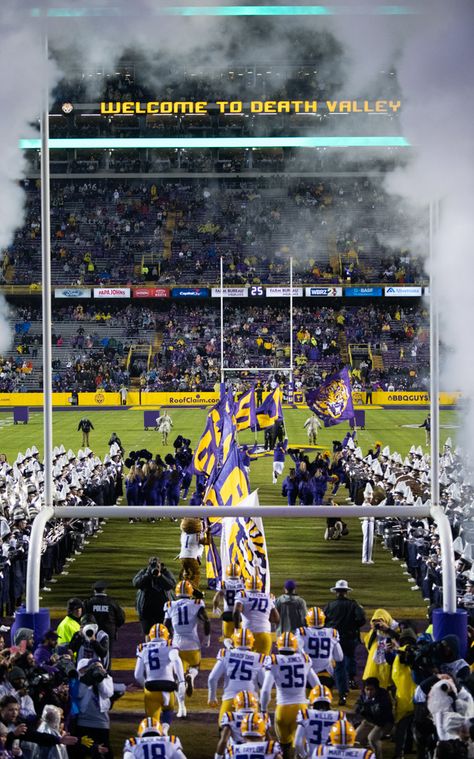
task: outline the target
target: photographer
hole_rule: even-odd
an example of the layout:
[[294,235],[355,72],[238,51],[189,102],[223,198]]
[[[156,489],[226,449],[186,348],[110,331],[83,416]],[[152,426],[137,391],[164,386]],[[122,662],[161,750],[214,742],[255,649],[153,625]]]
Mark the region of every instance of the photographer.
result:
[[170,600],[168,594],[175,588],[176,580],[172,573],[163,565],[158,557],[151,557],[147,567],[139,571],[132,580],[133,586],[137,589],[136,606],[144,634],[148,634],[152,624],[163,623],[164,619],[164,605]]
[[76,662],[85,659],[100,659],[106,669],[108,665],[109,639],[107,633],[99,629],[94,616],[90,614],[85,614],[81,619],[81,623],[80,630],[75,633],[69,644],[69,648],[76,654]]
[[385,609],[378,608],[374,611],[370,623],[370,631],[364,635],[364,643],[368,652],[367,660],[363,674],[363,680],[370,678],[376,678],[382,688],[387,688],[391,683],[391,661],[386,655],[390,649],[386,647],[389,646],[393,640],[397,640],[399,636],[398,624]]
[[109,744],[110,734],[110,719],[109,712],[114,689],[112,677],[108,675],[101,662],[93,659],[83,659],[78,662],[79,681],[78,696],[76,704],[79,711],[77,718],[75,733],[80,740],[81,746],[81,755],[87,754],[95,757],[106,752],[108,757],[112,759],[112,751]]

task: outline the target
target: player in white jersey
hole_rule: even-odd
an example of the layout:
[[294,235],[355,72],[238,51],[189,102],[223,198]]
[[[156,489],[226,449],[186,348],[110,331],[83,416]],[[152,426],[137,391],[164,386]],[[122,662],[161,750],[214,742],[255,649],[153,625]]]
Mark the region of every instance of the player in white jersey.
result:
[[[193,587],[191,583],[185,580],[178,583],[175,590],[177,599],[165,604],[165,624],[168,628],[173,630],[173,643],[178,649],[183,663],[189,665],[185,676],[186,686],[186,695],[192,696],[194,681],[198,673],[201,659],[201,645],[198,632],[198,621],[202,622],[204,629],[204,647],[210,647],[210,623],[205,608],[204,601],[192,598],[193,592]],[[180,703],[180,708],[176,717],[186,717],[186,711],[184,703]]]
[[228,711],[223,714],[219,721],[220,734],[214,759],[223,759],[223,755],[228,759],[228,754],[227,747],[236,744],[241,744],[244,740],[241,731],[241,725],[245,715],[258,712],[258,699],[256,695],[249,691],[241,691],[233,698],[232,711]]
[[232,563],[226,567],[226,580],[219,581],[217,585],[217,591],[213,600],[213,610],[216,614],[219,610],[219,603],[223,600],[223,612],[221,616],[223,623],[223,632],[224,638],[230,638],[234,630],[233,614],[235,599],[238,592],[244,590],[244,583],[241,577],[241,569],[238,564]]
[[[217,685],[220,679],[224,676],[224,685],[219,720],[225,712],[231,709],[233,700],[237,693],[243,689],[258,694],[258,686],[263,680],[263,669],[266,659],[265,655],[252,651],[254,643],[254,636],[250,630],[238,629],[232,636],[232,648],[223,648],[219,650],[216,663],[209,676],[208,683],[208,703],[212,706],[217,706]],[[257,681],[260,673],[260,683]]]
[[313,670],[317,673],[323,683],[329,685],[333,684],[334,662],[342,662],[344,655],[339,640],[339,632],[334,628],[325,627],[326,616],[320,607],[311,607],[308,611],[306,617],[306,627],[299,628],[296,632],[299,647],[309,655],[312,661]]
[[167,627],[160,624],[154,624],[150,629],[147,642],[140,644],[137,649],[137,657],[134,674],[136,682],[144,688],[145,711],[146,715],[164,723],[170,723],[172,713],[176,706],[175,701],[176,681],[178,685],[178,700],[184,704],[185,686],[183,665],[177,648],[172,645]]
[[186,759],[180,740],[175,736],[168,736],[164,728],[158,721],[151,718],[145,718],[139,725],[137,737],[128,739],[125,743],[123,753],[123,759]]
[[311,667],[311,659],[305,652],[299,651],[296,636],[292,633],[283,633],[277,640],[278,654],[267,657],[265,677],[261,691],[261,707],[263,711],[267,710],[273,685],[276,684],[277,702],[275,714],[275,726],[277,737],[281,745],[284,758],[291,757],[292,745],[296,730],[296,720],[298,712],[306,703],[306,685],[307,681],[312,687],[320,684],[318,677]]
[[312,689],[309,695],[309,706],[303,706],[297,716],[297,728],[295,738],[295,747],[297,755],[306,759],[312,754],[316,746],[326,744],[329,736],[330,729],[335,722],[345,718],[344,712],[330,709],[332,697],[331,691],[323,684]]
[[242,627],[251,630],[255,638],[254,650],[261,654],[270,655],[272,643],[271,634],[271,624],[279,623],[279,614],[275,607],[272,597],[262,591],[263,583],[259,577],[248,577],[245,582],[245,589],[237,593],[235,600],[233,618],[236,629]]
[[241,731],[244,740],[242,743],[230,745],[228,749],[228,753],[229,759],[268,759],[282,759],[282,755],[280,746],[277,741],[269,740],[265,740],[266,728],[266,721],[264,715],[257,713],[253,713],[245,716],[242,722]]
[[356,733],[355,729],[349,721],[345,720],[339,720],[332,725],[329,732],[330,745],[321,745],[316,747],[311,755],[311,759],[316,759],[316,757],[327,757],[327,759],[375,759],[375,755],[370,749],[360,748],[354,748]]

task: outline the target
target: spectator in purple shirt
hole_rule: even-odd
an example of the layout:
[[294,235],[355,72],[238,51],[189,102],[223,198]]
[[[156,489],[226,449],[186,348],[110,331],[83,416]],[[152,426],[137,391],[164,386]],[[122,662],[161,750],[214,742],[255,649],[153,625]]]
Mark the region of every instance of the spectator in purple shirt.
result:
[[54,653],[57,645],[58,635],[54,630],[48,630],[44,635],[41,642],[34,651],[34,657],[35,663],[38,667],[42,667],[49,674],[55,673],[57,670],[55,666],[56,657]]

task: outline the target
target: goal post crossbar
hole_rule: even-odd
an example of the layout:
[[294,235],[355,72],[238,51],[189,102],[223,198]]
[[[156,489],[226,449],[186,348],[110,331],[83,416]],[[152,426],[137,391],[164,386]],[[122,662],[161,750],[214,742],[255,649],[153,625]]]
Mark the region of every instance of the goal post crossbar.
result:
[[350,517],[398,518],[403,519],[431,517],[437,525],[440,537],[441,549],[443,592],[443,608],[445,612],[454,613],[456,609],[456,587],[453,543],[451,529],[448,518],[439,506],[431,506],[427,504],[419,506],[369,506],[361,505],[325,506],[290,506],[275,505],[246,507],[232,506],[114,506],[66,507],[47,507],[41,510],[34,520],[31,533],[28,557],[26,591],[26,610],[30,613],[39,613],[39,607],[41,551],[46,524],[53,518],[77,519],[104,518],[111,519],[150,518],[171,517],[178,518],[194,516],[199,517],[259,517],[291,519],[313,517],[319,518]]

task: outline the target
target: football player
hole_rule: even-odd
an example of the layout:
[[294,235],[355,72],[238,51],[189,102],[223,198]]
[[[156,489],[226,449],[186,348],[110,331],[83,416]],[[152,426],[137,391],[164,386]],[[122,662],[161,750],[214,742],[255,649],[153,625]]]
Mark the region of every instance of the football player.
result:
[[297,729],[295,737],[295,748],[298,755],[306,759],[311,756],[316,746],[326,744],[331,726],[337,721],[345,718],[344,712],[330,709],[332,697],[331,691],[324,684],[313,688],[309,695],[309,707],[304,706],[297,715]]
[[265,739],[266,729],[266,721],[264,715],[257,713],[253,713],[245,716],[241,725],[241,731],[244,741],[239,744],[234,744],[229,746],[228,751],[229,759],[249,759],[253,757],[260,759],[263,757],[270,759],[282,759],[281,749],[277,741],[269,740]]
[[226,567],[226,580],[218,581],[217,590],[213,600],[213,612],[218,613],[220,601],[223,600],[223,612],[221,616],[223,623],[223,634],[224,638],[230,638],[234,630],[233,613],[236,594],[244,589],[244,583],[241,577],[241,569],[238,564],[232,563]]
[[298,713],[306,703],[306,685],[307,681],[312,687],[320,684],[318,677],[312,668],[310,658],[304,651],[299,651],[296,637],[293,633],[289,632],[279,636],[277,640],[278,654],[267,658],[265,675],[261,693],[261,707],[263,711],[267,710],[273,685],[276,684],[277,702],[275,714],[275,726],[277,737],[281,745],[284,759],[290,757],[292,753],[292,746],[296,731],[296,720]]
[[254,650],[261,654],[270,655],[272,643],[271,632],[271,623],[278,624],[280,617],[274,605],[273,598],[262,590],[263,584],[259,576],[247,578],[245,582],[245,590],[239,591],[236,595],[233,616],[234,624],[236,629],[242,627],[251,630],[255,638]]
[[306,614],[306,627],[299,628],[296,632],[299,647],[309,655],[312,661],[312,668],[318,675],[322,683],[328,685],[333,685],[334,661],[341,662],[344,656],[339,640],[339,632],[334,628],[325,627],[326,616],[320,607],[311,607]]
[[[184,664],[188,665],[188,670],[185,675],[186,689],[186,695],[191,696],[193,691],[194,681],[198,673],[201,659],[201,645],[198,633],[198,621],[202,622],[204,629],[204,647],[210,647],[210,622],[205,609],[205,605],[203,599],[193,599],[193,585],[185,579],[177,584],[175,591],[177,596],[176,600],[170,601],[165,604],[165,617],[164,622],[168,629],[173,631],[173,644],[178,648],[180,656]],[[186,717],[187,712],[184,701],[179,703],[179,710],[176,717]]]
[[176,679],[178,683],[178,700],[184,702],[185,688],[183,665],[179,655],[178,649],[172,646],[168,629],[164,625],[155,624],[150,629],[145,643],[139,645],[137,649],[137,656],[134,675],[136,680],[144,689],[145,712],[148,717],[170,724],[172,712],[175,708],[175,699]]
[[163,726],[156,720],[149,717],[142,720],[139,726],[137,737],[128,739],[125,743],[123,753],[123,759],[186,759],[180,740],[175,736],[169,736]]
[[[209,675],[208,684],[208,703],[212,706],[217,706],[216,690],[219,679],[224,675],[224,686],[219,721],[224,713],[232,708],[233,700],[237,693],[244,689],[253,693],[258,694],[258,676],[262,674],[266,656],[251,650],[254,644],[254,636],[250,630],[237,629],[232,636],[232,649],[223,648],[218,652],[217,661]],[[263,679],[261,675],[260,685]]]
[[228,758],[228,753],[226,749],[228,745],[241,744],[244,740],[241,733],[241,725],[244,718],[247,714],[258,712],[258,700],[256,695],[250,691],[241,691],[233,698],[232,711],[228,711],[223,714],[219,721],[220,735],[215,754],[213,759],[223,759],[224,753]]
[[356,734],[356,730],[350,722],[345,720],[339,720],[332,725],[329,732],[330,745],[323,745],[317,746],[311,755],[311,759],[316,759],[316,757],[326,757],[329,759],[375,759],[375,755],[370,749],[360,748],[354,748]]

